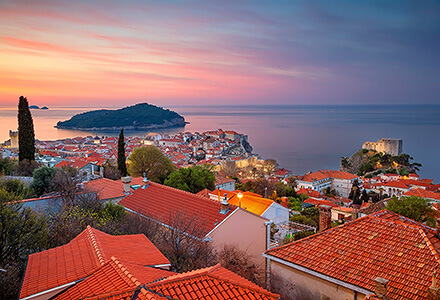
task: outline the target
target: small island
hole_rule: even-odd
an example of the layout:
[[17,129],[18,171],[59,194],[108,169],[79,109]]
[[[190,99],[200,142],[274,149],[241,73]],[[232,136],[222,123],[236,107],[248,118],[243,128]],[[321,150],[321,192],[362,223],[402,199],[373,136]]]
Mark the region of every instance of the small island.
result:
[[44,106],[40,108],[40,107],[36,105],[32,105],[28,107],[30,108],[28,109],[35,109],[46,110],[50,109],[46,106]]
[[138,130],[175,127],[183,127],[186,123],[184,117],[175,112],[168,109],[164,109],[160,107],[146,103],[141,103],[115,110],[99,110],[91,111],[75,115],[69,120],[58,122],[55,127],[61,129],[90,130],[119,130],[123,128],[130,130]]

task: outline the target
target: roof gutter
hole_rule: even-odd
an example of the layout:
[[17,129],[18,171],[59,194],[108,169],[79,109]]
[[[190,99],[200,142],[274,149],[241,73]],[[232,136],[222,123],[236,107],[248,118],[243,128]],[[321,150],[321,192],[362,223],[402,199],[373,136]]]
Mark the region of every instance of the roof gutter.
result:
[[59,290],[61,291],[62,289],[67,288],[73,285],[82,280],[82,279],[80,280],[71,282],[63,285],[46,290],[32,295],[28,296],[24,298],[20,298],[20,300],[24,300],[33,299],[33,298],[41,296],[45,294]]
[[365,295],[369,295],[374,294],[374,292],[355,285],[346,282],[327,275],[320,273],[299,265],[290,262],[271,255],[264,253],[263,252],[263,256],[269,259],[277,262],[284,265],[288,266],[292,268],[303,272],[314,276],[325,280],[332,283],[345,287],[353,291],[361,293]]
[[237,206],[235,210],[233,211],[219,223],[210,231],[204,236],[207,237],[213,232],[222,224],[231,216],[238,210],[241,209]]

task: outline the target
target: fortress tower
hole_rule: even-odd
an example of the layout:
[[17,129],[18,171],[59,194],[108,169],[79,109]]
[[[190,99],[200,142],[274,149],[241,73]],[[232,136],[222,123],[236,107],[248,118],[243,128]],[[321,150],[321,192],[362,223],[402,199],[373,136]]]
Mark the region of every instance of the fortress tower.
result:
[[19,147],[18,140],[18,131],[14,131],[10,130],[9,132],[10,142],[10,147],[13,148],[17,148]]
[[403,152],[403,141],[398,139],[387,138],[383,138],[375,142],[371,142],[367,141],[362,145],[362,149],[373,150],[394,156],[398,156],[402,154]]

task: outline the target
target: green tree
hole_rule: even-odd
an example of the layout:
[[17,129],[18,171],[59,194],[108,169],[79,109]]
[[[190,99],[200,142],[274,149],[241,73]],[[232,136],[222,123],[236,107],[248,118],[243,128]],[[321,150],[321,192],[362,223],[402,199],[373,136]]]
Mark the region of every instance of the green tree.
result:
[[296,214],[290,217],[290,221],[311,226],[318,227],[319,223],[319,209],[314,207],[310,207],[312,208],[306,208],[301,211],[300,214]]
[[277,197],[296,197],[298,196],[296,192],[292,187],[287,184],[284,184],[283,182],[279,182],[275,184],[275,189]]
[[128,160],[129,161],[128,172],[131,176],[136,177],[142,176],[145,173],[148,179],[157,182],[162,183],[166,179],[168,175],[176,169],[171,160],[164,156],[160,150],[157,147],[149,145],[150,146],[144,146],[134,149]]
[[28,198],[33,196],[33,192],[32,189],[24,185],[20,180],[16,179],[2,179],[0,182],[0,201],[9,201],[20,200]]
[[117,160],[118,168],[119,172],[120,170],[121,176],[127,176],[126,158],[125,155],[125,145],[123,129],[121,129],[118,141],[118,155]]
[[203,166],[194,166],[196,167],[182,168],[177,170],[170,174],[164,182],[165,185],[177,188],[186,191],[193,193],[197,193],[205,188],[210,190],[214,190],[215,186],[215,175],[211,172],[210,168]]
[[55,169],[47,167],[48,166],[44,166],[34,170],[33,175],[33,182],[31,186],[34,190],[36,194],[38,197],[45,193],[50,191],[51,182],[53,177],[55,173]]
[[29,208],[23,208],[21,203],[11,203],[7,200],[0,198],[0,267],[7,272],[1,272],[0,277],[0,299],[17,299],[25,264],[27,259],[28,255],[46,249],[47,243],[47,231],[45,218],[35,213]]
[[20,162],[26,159],[30,161],[35,161],[35,138],[33,121],[32,116],[30,112],[28,102],[26,98],[21,95],[19,99],[18,110],[18,128],[19,134],[19,160]]
[[16,166],[16,162],[7,157],[3,158],[0,158],[0,175],[12,175]]
[[418,222],[426,223],[431,226],[435,226],[434,212],[429,201],[423,198],[414,196],[410,196],[408,197],[401,197],[401,199],[394,198],[387,203],[386,209],[394,212],[398,214],[409,218]]
[[350,193],[348,198],[352,200],[353,200],[353,204],[356,204],[361,205],[362,203],[361,199],[360,201],[361,193],[359,186],[359,182],[356,180],[354,180]]
[[275,185],[267,180],[263,178],[257,178],[259,179],[247,181],[244,185],[243,189],[244,191],[248,191],[259,194],[260,195],[268,197],[274,193],[275,189]]

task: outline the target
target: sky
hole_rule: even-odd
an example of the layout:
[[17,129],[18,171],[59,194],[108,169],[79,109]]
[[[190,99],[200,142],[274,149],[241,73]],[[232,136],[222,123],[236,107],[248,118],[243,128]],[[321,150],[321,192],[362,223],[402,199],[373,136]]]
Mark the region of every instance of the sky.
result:
[[233,0],[211,1],[128,1],[0,0],[0,107],[16,106],[20,95],[26,96],[31,104],[53,106],[86,107],[119,107],[145,102],[163,106],[193,105],[342,104],[440,104],[440,1],[396,1],[293,1],[247,1]]

